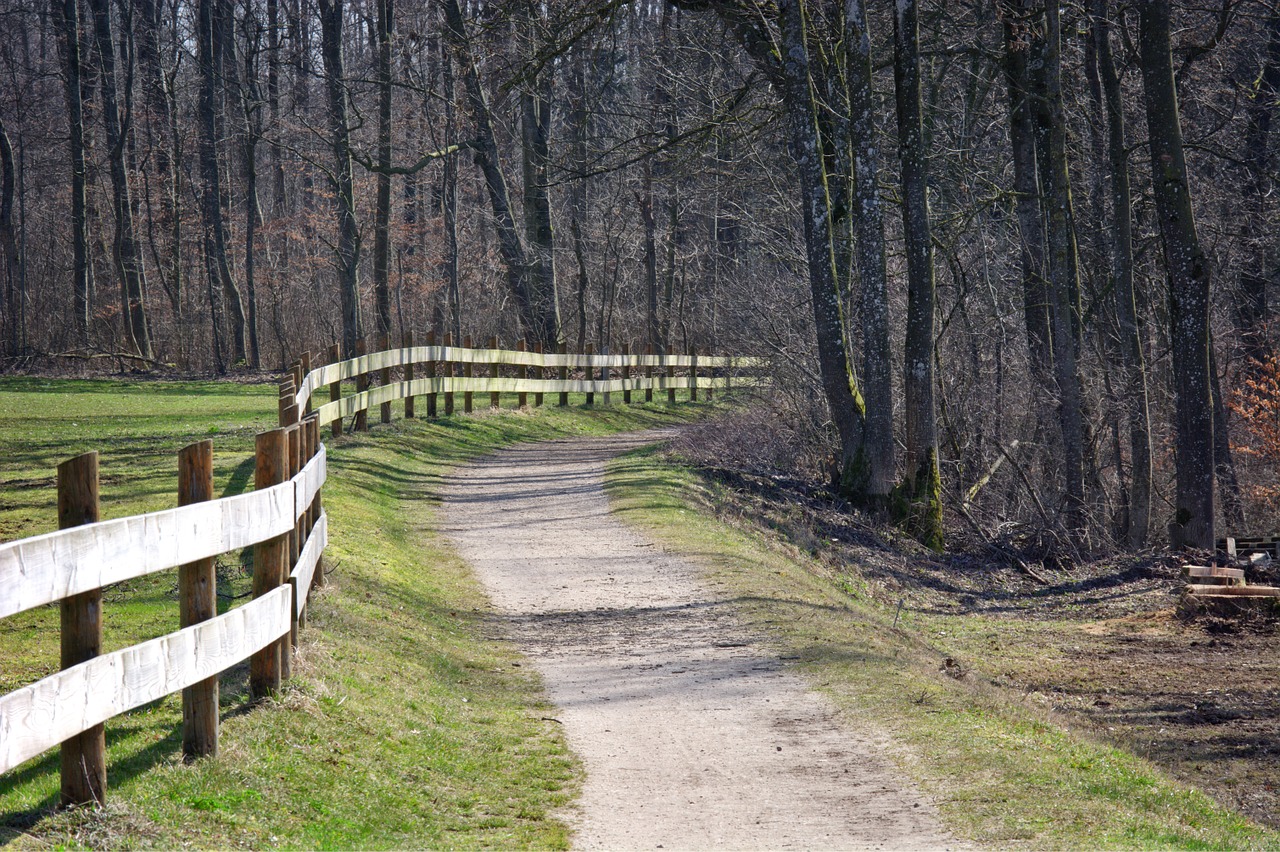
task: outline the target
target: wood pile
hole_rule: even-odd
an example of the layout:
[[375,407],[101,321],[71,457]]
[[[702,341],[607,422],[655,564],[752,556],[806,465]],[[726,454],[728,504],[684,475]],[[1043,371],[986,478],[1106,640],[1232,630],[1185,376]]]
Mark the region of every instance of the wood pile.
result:
[[1280,537],[1263,538],[1229,538],[1219,541],[1219,553],[1226,553],[1228,565],[1184,563],[1182,572],[1185,582],[1180,609],[1189,614],[1211,613],[1218,615],[1239,614],[1244,611],[1271,610],[1280,611],[1280,588],[1269,585],[1249,584],[1246,578],[1247,568],[1269,564],[1275,556]]

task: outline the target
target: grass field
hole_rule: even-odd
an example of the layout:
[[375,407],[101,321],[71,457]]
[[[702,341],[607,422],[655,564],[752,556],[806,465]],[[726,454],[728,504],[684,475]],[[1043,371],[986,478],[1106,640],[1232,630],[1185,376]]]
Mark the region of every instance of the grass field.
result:
[[[53,813],[59,786],[57,749],[0,778],[0,842],[37,847],[280,847],[305,848],[508,847],[563,848],[567,828],[553,811],[571,800],[579,772],[544,707],[538,682],[510,648],[486,629],[486,601],[469,572],[434,533],[435,487],[451,465],[512,441],[643,428],[704,415],[707,406],[581,408],[566,408],[411,423],[398,419],[367,434],[330,441],[330,478],[323,495],[330,518],[329,587],[317,595],[296,663],[296,677],[278,701],[250,709],[246,703],[247,668],[241,665],[222,678],[222,750],[219,758],[186,765],[180,759],[180,700],[173,696],[107,723],[109,803],[105,809]],[[253,435],[274,425],[276,387],[202,383],[58,382],[14,378],[0,383],[0,529],[5,540],[56,528],[54,469],[59,461],[90,449],[100,450],[104,519],[168,507],[176,503],[176,452],[194,439],[214,439],[216,491],[222,496],[251,488]],[[110,587],[105,594],[104,617],[108,650],[177,629],[176,571]],[[47,607],[0,622],[0,693],[57,670],[57,607]],[[220,560],[220,595],[234,596],[248,583],[234,554]]]

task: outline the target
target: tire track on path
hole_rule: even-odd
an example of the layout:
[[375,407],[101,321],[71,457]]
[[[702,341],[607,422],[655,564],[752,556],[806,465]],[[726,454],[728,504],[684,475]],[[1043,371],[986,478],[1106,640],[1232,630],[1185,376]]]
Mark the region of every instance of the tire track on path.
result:
[[571,746],[584,762],[587,776],[577,810],[568,816],[576,831],[574,845],[584,849],[938,849],[952,844],[928,802],[890,768],[881,738],[841,723],[828,699],[813,692],[733,616],[730,601],[703,584],[698,567],[666,553],[610,514],[603,490],[603,465],[611,456],[662,437],[654,432],[602,439],[574,439],[513,447],[458,469],[447,479],[444,492],[446,532],[480,577],[515,640],[540,671]]

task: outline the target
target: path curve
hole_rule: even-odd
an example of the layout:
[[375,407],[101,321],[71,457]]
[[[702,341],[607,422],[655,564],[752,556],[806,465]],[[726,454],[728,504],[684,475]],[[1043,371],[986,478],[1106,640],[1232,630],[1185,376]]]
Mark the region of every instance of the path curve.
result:
[[574,846],[585,849],[936,849],[951,845],[928,802],[890,769],[878,738],[840,725],[831,702],[812,691],[735,618],[726,599],[703,583],[698,567],[668,554],[610,514],[602,486],[604,464],[610,456],[663,437],[654,432],[602,439],[575,439],[517,446],[464,466],[447,479],[444,498],[446,532],[477,572],[515,640],[540,671],[571,747],[585,763],[586,778],[578,810],[569,817],[575,828]]

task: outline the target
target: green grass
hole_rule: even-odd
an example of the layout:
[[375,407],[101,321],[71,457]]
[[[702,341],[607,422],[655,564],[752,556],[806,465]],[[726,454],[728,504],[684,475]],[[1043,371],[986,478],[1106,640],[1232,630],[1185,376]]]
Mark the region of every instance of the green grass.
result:
[[[295,677],[278,701],[248,708],[245,665],[223,675],[221,755],[188,765],[180,760],[180,701],[176,695],[108,722],[108,807],[54,813],[59,786],[57,749],[0,777],[0,841],[26,846],[374,848],[429,847],[566,847],[569,834],[554,812],[572,799],[580,774],[545,706],[538,680],[486,621],[487,602],[468,569],[435,532],[440,477],[461,461],[510,442],[643,428],[704,415],[708,406],[555,409],[392,424],[330,443],[330,478],[323,495],[330,518],[329,586],[317,594],[295,665]],[[276,389],[230,384],[0,381],[0,520],[17,536],[54,528],[53,466],[62,459],[94,447],[102,452],[104,518],[174,505],[177,449],[213,433],[218,493],[237,493],[251,480],[250,452],[255,431],[273,426]],[[177,627],[175,571],[109,588],[103,610],[109,646],[119,648]],[[0,693],[57,669],[56,607],[0,621]],[[234,592],[243,584],[234,555],[224,561],[222,592]]]
[[[773,639],[780,654],[797,659],[802,673],[836,702],[856,724],[889,732],[903,747],[894,754],[901,768],[933,796],[948,827],[960,838],[1000,848],[1250,849],[1280,847],[1280,835],[1216,805],[1208,796],[1175,782],[1145,760],[1069,729],[1036,701],[1017,701],[974,674],[957,679],[942,673],[947,639],[938,632],[956,622],[898,613],[864,596],[856,570],[837,574],[766,533],[716,520],[716,489],[690,472],[665,463],[649,449],[615,460],[609,467],[607,487],[615,511],[673,550],[691,556],[735,594],[743,617]],[[997,623],[968,618],[967,631],[1000,631]],[[999,641],[1016,644],[1017,636],[1005,633]]]

